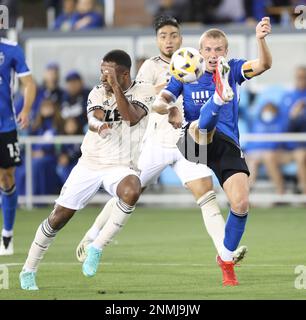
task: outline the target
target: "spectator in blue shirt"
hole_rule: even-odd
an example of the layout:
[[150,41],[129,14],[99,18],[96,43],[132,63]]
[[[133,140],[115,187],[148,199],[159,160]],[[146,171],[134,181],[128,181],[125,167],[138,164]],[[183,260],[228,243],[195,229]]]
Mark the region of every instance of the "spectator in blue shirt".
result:
[[[261,142],[251,142],[247,144],[245,148],[247,156],[247,162],[250,169],[250,185],[252,186],[256,180],[259,167],[262,163],[265,167],[268,175],[272,181],[278,194],[283,194],[285,191],[284,181],[280,167],[281,163],[280,162],[282,150],[282,142]],[[281,112],[275,104],[268,102],[262,106],[261,110],[257,118],[254,119],[251,123],[251,133],[262,133],[266,134],[271,133],[284,133],[286,128],[286,123]]]
[[70,71],[65,78],[66,83],[65,85],[65,89],[61,106],[61,115],[63,119],[71,118],[72,117],[76,118],[82,128],[87,125],[87,100],[90,90],[84,87],[84,84],[81,75],[76,71]]
[[[282,106],[281,106],[284,118],[287,119],[287,132],[306,132],[306,66],[298,66],[295,72],[295,89],[285,95]],[[297,172],[300,190],[306,195],[306,147],[305,142],[292,142],[284,144],[285,149],[287,154],[288,160],[294,160],[297,164],[298,169]]]
[[63,6],[62,13],[56,18],[53,29],[56,30],[66,31],[70,31],[72,28],[72,18],[75,12],[76,4],[76,0],[63,0]]
[[78,0],[76,8],[77,12],[72,16],[72,29],[75,30],[85,30],[97,28],[100,28],[104,26],[104,20],[102,14],[96,11],[95,10],[96,3],[95,0]]
[[[36,97],[33,103],[32,109],[30,115],[30,120],[33,121],[36,117],[39,111],[41,103],[44,99],[51,99],[55,103],[60,104],[62,100],[63,91],[59,85],[59,77],[60,75],[59,70],[59,66],[56,62],[51,62],[46,65],[43,76],[43,83],[38,87]],[[23,95],[19,95],[17,100],[15,98],[15,107],[17,115],[23,104]]]
[[56,194],[60,187],[59,179],[56,173],[56,168],[57,162],[55,148],[55,144],[44,144],[43,141],[45,138],[52,137],[62,132],[63,122],[60,115],[59,108],[51,99],[44,99],[41,104],[40,112],[38,114],[31,129],[31,135],[42,136],[42,143],[38,144],[33,144],[32,149],[33,186],[33,193],[37,195]]

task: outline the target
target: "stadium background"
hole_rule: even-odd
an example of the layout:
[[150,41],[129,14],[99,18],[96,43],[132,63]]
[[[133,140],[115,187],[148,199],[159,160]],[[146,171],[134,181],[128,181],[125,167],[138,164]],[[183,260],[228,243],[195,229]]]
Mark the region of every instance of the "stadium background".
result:
[[[87,296],[82,290],[77,293],[79,282],[82,283],[74,264],[73,249],[103,203],[110,197],[101,191],[93,200],[86,214],[76,217],[70,228],[70,239],[65,229],[46,260],[41,277],[46,279],[44,286],[47,287],[51,280],[52,290],[34,298],[101,298],[104,299],[146,298],[164,299],[165,298],[176,299],[230,298],[219,291],[200,289],[196,281],[203,281],[201,267],[204,267],[204,278],[210,285],[208,287],[216,288],[217,272],[213,266],[213,248],[206,234],[204,236],[198,211],[191,194],[183,188],[171,168],[167,168],[161,176],[157,185],[152,186],[141,197],[134,219],[118,239],[118,246],[114,244],[106,257],[106,274],[100,276],[106,281],[106,297],[101,289],[98,277],[93,286],[95,294]],[[186,3],[187,5],[197,1],[157,1],[134,0],[134,1],[106,0],[96,2],[96,12],[100,12],[104,19],[105,26],[88,30],[67,31],[53,30],[53,24],[60,11],[61,1],[0,1],[10,8],[10,28],[7,35],[12,40],[18,41],[25,49],[26,58],[38,86],[42,84],[45,71],[49,64],[58,64],[60,75],[59,85],[64,89],[67,75],[78,72],[84,81],[84,86],[89,89],[99,81],[99,63],[104,53],[115,48],[125,49],[133,59],[132,73],[134,77],[140,64],[146,58],[159,54],[155,43],[155,35],[151,25],[156,12],[175,13],[175,4]],[[251,193],[251,204],[257,217],[250,220],[249,232],[243,240],[253,251],[248,259],[249,267],[241,271],[243,282],[252,281],[253,295],[243,286],[232,298],[304,298],[294,286],[294,267],[304,263],[305,259],[301,253],[305,239],[301,226],[304,226],[306,197],[297,185],[297,163],[291,162],[280,168],[287,187],[284,194],[278,194],[263,165]],[[295,21],[297,14],[294,13],[295,5],[304,4],[303,1],[256,1],[264,4],[267,15],[275,14],[272,22],[273,33],[267,39],[273,55],[273,66],[269,72],[243,85],[240,93],[242,143],[244,147],[249,141],[264,141],[277,140],[279,142],[292,140],[306,141],[306,133],[258,135],[250,133],[249,123],[259,117],[259,111],[265,103],[271,102],[279,106],[288,90],[293,90],[295,85],[294,74],[298,66],[305,65],[306,37],[306,27],[297,30]],[[55,144],[55,157],[63,144],[81,143],[82,135],[32,136],[29,132],[21,132],[20,140],[23,146],[24,167],[23,167],[23,190],[20,193],[16,228],[16,257],[1,258],[0,263],[4,263],[12,268],[11,274],[17,274],[38,223],[47,215],[48,209],[43,208],[46,204],[52,204],[56,194],[34,192],[36,182],[33,172],[36,166],[32,166],[32,143]],[[229,57],[256,58],[255,17],[240,17],[239,21],[232,20],[218,20],[203,25],[203,17],[198,18],[200,21],[182,21],[183,46],[198,47],[198,40],[203,31],[211,27],[222,28],[227,33],[230,43]],[[78,274],[76,282],[67,276],[67,283],[62,284],[72,288],[65,296],[57,287],[61,279],[56,277],[52,280],[48,272],[57,267],[68,275]],[[124,273],[124,263],[132,265],[136,269],[131,273],[133,284],[123,279],[114,283],[106,278]],[[218,199],[226,215],[227,201],[215,179]],[[144,269],[152,275],[137,282],[132,273]],[[11,282],[11,295],[4,296],[0,289],[0,298],[15,298],[17,285],[16,277]],[[135,288],[126,294],[117,289],[119,282],[122,287]],[[156,286],[152,287],[152,295],[146,292],[145,287],[157,280]],[[266,284],[256,285],[264,273]],[[279,245],[286,235],[285,245],[281,252]],[[167,268],[172,268],[173,278],[167,279],[169,275]],[[20,97],[20,89],[16,82],[16,97]],[[172,236],[170,230],[182,235],[180,238]],[[167,292],[167,285],[174,286],[173,292]],[[155,268],[164,269],[153,276]],[[197,250],[202,251],[203,240],[205,253],[199,254]],[[267,240],[271,245],[263,252]],[[161,4],[165,6],[164,11],[158,11]],[[188,273],[196,276],[192,280],[188,278]],[[231,2],[234,6],[244,1]],[[180,243],[181,250],[174,248]],[[146,235],[148,231],[153,233],[150,237]],[[180,278],[183,284],[179,291]],[[187,233],[183,226],[189,226]],[[17,296],[17,298],[29,298],[25,296]],[[265,227],[270,224],[273,230]],[[162,274],[159,282],[156,277]],[[158,235],[158,242],[153,234]]]

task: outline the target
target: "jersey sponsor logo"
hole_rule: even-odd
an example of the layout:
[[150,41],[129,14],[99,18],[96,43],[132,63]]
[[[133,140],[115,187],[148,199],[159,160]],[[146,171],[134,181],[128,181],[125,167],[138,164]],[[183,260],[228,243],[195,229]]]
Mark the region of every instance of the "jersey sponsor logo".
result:
[[103,121],[108,122],[118,122],[122,120],[122,118],[118,110],[116,109],[112,110],[106,110],[105,113],[105,120]]
[[191,96],[194,101],[195,104],[204,103],[209,99],[210,95],[208,90],[204,90],[200,91],[193,91],[191,92]]
[[2,65],[4,63],[5,59],[4,53],[2,52],[0,52],[0,65]]
[[130,94],[126,95],[125,96],[128,101],[132,101],[132,95]]

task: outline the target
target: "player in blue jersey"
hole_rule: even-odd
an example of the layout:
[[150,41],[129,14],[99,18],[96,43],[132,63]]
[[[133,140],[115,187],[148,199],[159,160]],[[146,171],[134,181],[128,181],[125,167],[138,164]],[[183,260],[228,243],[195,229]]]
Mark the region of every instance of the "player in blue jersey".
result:
[[[0,180],[1,196],[3,219],[4,223],[2,231],[0,249],[0,255],[12,255],[14,251],[13,246],[13,229],[17,204],[17,195],[14,176],[15,172],[15,167],[21,163],[17,135],[17,123],[20,129],[26,128],[29,124],[28,116],[35,96],[35,85],[28,67],[27,67],[23,51],[19,45],[4,38],[0,38],[0,155]],[[16,73],[22,84],[25,89],[24,94],[25,96],[23,108],[16,118],[16,116],[12,100],[13,92],[14,75],[12,71]]]
[[[169,120],[175,127],[179,127],[183,124],[179,112],[175,112],[175,107],[172,103],[182,93],[184,108],[184,116],[187,123],[185,127],[185,134],[178,143],[179,148],[188,160],[206,163],[214,171],[230,202],[230,210],[225,228],[225,235],[222,253],[216,258],[223,274],[223,284],[231,286],[238,284],[234,270],[233,253],[237,248],[244,232],[249,208],[249,171],[239,144],[238,117],[238,98],[237,86],[242,84],[246,80],[258,75],[269,69],[272,63],[272,58],[264,37],[271,32],[270,18],[265,17],[258,24],[256,28],[256,35],[260,58],[250,61],[239,59],[233,59],[227,62],[225,58],[228,51],[228,42],[225,33],[218,29],[210,29],[200,37],[200,52],[206,61],[206,72],[196,82],[184,84],[172,77],[168,85],[161,93],[159,97],[155,102],[155,107],[171,109]],[[192,142],[194,154],[198,152],[199,156],[192,159],[188,146]],[[201,146],[207,139],[208,145]],[[207,157],[202,157],[202,151]]]

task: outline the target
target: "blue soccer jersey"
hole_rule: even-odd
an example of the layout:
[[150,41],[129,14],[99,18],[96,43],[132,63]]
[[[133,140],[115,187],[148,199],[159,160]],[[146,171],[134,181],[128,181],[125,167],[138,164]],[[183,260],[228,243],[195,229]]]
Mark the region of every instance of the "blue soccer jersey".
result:
[[12,100],[13,92],[14,72],[19,77],[25,76],[30,74],[29,68],[26,64],[24,55],[23,51],[21,47],[15,43],[3,38],[0,38],[0,132],[7,132],[12,131],[16,129],[15,113]]
[[[176,100],[182,93],[183,99],[184,118],[188,123],[198,119],[200,115],[200,110],[203,105],[215,92],[215,84],[213,80],[213,73],[205,72],[196,82],[188,83],[183,83],[177,80],[173,76],[164,91],[169,94]],[[240,86],[245,79],[242,73],[242,66],[247,60],[241,60],[233,59],[228,62],[231,68],[229,76],[229,83],[233,90],[234,94],[233,100],[227,104],[223,105],[220,109],[218,122],[216,128],[216,130],[224,134],[232,139],[239,145],[238,116],[238,107],[239,97],[237,91],[237,84]]]

